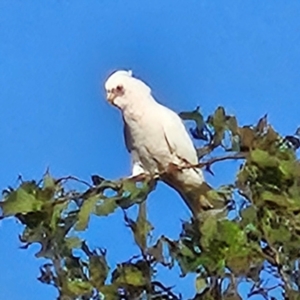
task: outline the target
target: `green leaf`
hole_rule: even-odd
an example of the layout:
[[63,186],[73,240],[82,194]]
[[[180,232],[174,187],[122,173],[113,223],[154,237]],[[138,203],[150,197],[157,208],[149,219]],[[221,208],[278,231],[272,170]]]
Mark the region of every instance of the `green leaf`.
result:
[[68,204],[68,202],[66,201],[62,202],[57,202],[51,203],[51,215],[50,226],[54,232],[57,228],[58,223],[61,221],[61,215],[64,209],[65,210],[67,208]]
[[146,250],[147,244],[147,238],[153,227],[149,221],[147,220],[146,211],[146,203],[144,202],[139,205],[139,209],[138,216],[136,222],[136,232],[134,232],[135,238],[136,243],[139,245],[141,249]]
[[167,262],[164,256],[163,249],[164,243],[164,239],[161,237],[156,243],[156,244],[148,249],[147,252],[150,255],[157,261],[155,262],[161,263],[166,266]]
[[146,179],[142,181],[136,181],[132,178],[129,178],[122,180],[122,182],[123,197],[117,200],[118,206],[119,204],[122,208],[126,209],[135,204],[143,202],[147,197],[150,192],[155,188],[155,184],[151,178],[150,179]]
[[288,244],[291,240],[292,235],[290,231],[286,226],[280,225],[279,228],[273,228],[269,233],[269,241],[273,244],[275,243],[284,244],[288,246]]
[[112,300],[119,299],[118,288],[116,285],[112,284],[108,285],[106,285],[99,288],[100,293],[104,295],[105,298],[103,299],[108,300]]
[[207,282],[206,278],[204,278],[201,276],[197,276],[196,278],[195,285],[197,293],[201,293],[207,286]]
[[254,223],[257,219],[257,213],[256,208],[252,205],[246,208],[241,211],[242,223],[245,226],[249,224],[250,224]]
[[101,196],[96,194],[85,200],[79,211],[78,216],[78,221],[75,227],[76,230],[81,231],[85,230],[87,227],[89,220],[91,212],[92,214],[95,210],[95,207],[98,200],[99,202],[100,197]]
[[252,151],[251,150],[250,155],[251,161],[261,167],[276,167],[279,165],[278,160],[277,158],[271,155],[266,151],[260,150],[261,149],[256,149]]
[[232,135],[231,138],[231,151],[238,152],[242,151],[241,150],[240,143],[241,145],[240,137],[237,135]]
[[144,202],[140,204],[139,205],[139,210],[137,220],[135,221],[131,219],[125,214],[125,220],[127,224],[128,227],[130,227],[134,235],[134,238],[136,243],[140,248],[143,252],[145,252],[147,247],[147,238],[150,232],[153,228],[151,224],[147,221],[146,214],[146,203]]
[[199,110],[199,107],[197,107],[194,111],[190,112],[183,112],[179,113],[180,118],[182,118],[184,120],[192,120],[196,122],[197,128],[201,130],[205,124],[204,119],[202,115]]
[[50,188],[48,189],[53,189],[53,191],[56,187],[55,181],[54,178],[52,178],[50,174],[48,173],[50,172],[46,172],[46,173],[43,178],[43,188],[45,189]]
[[85,294],[89,294],[91,293],[93,288],[91,284],[87,281],[73,280],[69,280],[65,283],[67,284],[67,288],[72,295],[77,296],[81,296]]
[[106,216],[114,212],[115,210],[118,206],[116,202],[119,198],[116,197],[108,198],[103,197],[103,200],[102,198],[100,202],[99,200],[95,208],[95,214],[99,216]]
[[89,261],[89,272],[90,280],[93,285],[99,289],[101,289],[104,284],[108,274],[110,268],[108,266],[104,255],[96,255],[94,254],[90,256]]
[[265,143],[268,145],[275,144],[273,143],[277,141],[279,137],[278,133],[274,131],[274,129],[270,126],[268,126],[268,130],[266,135],[265,138]]
[[286,197],[284,195],[278,194],[268,191],[263,191],[261,194],[261,198],[265,203],[266,204],[270,204],[282,207],[287,207],[289,204]]
[[216,190],[214,189],[207,191],[206,196],[208,200],[212,205],[214,208],[215,209],[220,209],[225,207],[226,202],[232,199],[232,186],[221,186],[220,188]]
[[238,124],[236,118],[237,117],[231,116],[229,116],[226,121],[228,129],[229,129],[232,134],[232,136],[236,136],[238,133]]
[[21,187],[17,189],[17,190],[10,193],[6,199],[2,202],[0,204],[2,211],[4,217],[15,215],[19,213],[24,214],[31,212],[34,212],[42,210],[42,205],[43,207],[44,202],[39,199],[36,198],[36,191],[35,189],[31,190],[25,187]]
[[255,131],[259,134],[263,134],[268,125],[267,118],[267,114],[266,114],[261,118],[260,119],[255,127]]
[[210,216],[212,217],[208,217],[201,226],[200,228],[200,232],[202,233],[201,241],[201,245],[202,245],[204,249],[209,249],[211,242],[214,238],[218,231],[217,226],[217,218],[214,216]]
[[216,131],[220,131],[224,129],[226,124],[226,116],[225,111],[223,107],[218,107],[213,116],[212,123]]
[[81,248],[82,242],[82,241],[79,237],[75,237],[75,236],[73,237],[69,237],[65,238],[65,242],[67,247],[72,250],[72,249],[77,248]]
[[234,246],[232,247],[239,245],[244,246],[246,243],[246,237],[244,231],[240,228],[238,224],[232,221],[228,220],[218,221],[217,227],[218,231],[219,239],[226,242],[229,246]]
[[296,162],[295,160],[291,160],[285,161],[287,160],[281,160],[279,164],[279,169],[283,175],[284,179],[292,179],[296,174]]
[[249,127],[245,126],[238,129],[238,133],[240,137],[240,147],[242,151],[248,151],[248,150],[253,148],[255,139],[255,135],[254,130]]
[[123,264],[118,266],[116,270],[113,272],[112,277],[113,278],[112,282],[120,286],[124,286],[129,285],[137,287],[141,287],[146,285],[146,280],[142,271],[132,264]]

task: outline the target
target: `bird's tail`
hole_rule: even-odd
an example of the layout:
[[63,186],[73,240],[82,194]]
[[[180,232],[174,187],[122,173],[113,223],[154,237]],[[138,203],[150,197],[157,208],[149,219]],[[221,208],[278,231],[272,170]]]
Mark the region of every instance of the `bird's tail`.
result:
[[183,171],[179,176],[179,174],[169,173],[162,176],[162,180],[167,184],[176,190],[185,202],[191,211],[194,217],[196,217],[204,210],[212,209],[213,205],[209,201],[206,196],[207,192],[212,189],[203,179],[202,173],[197,176],[191,175],[191,169],[185,175]]

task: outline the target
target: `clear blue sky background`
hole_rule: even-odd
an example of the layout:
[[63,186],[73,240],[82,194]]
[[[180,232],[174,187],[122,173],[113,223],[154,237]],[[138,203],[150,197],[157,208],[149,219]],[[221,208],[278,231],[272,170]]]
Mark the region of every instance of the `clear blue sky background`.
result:
[[[15,184],[19,173],[26,179],[39,179],[49,165],[54,176],[74,175],[84,179],[95,173],[113,179],[128,174],[130,170],[129,158],[123,145],[120,113],[105,103],[103,85],[106,77],[114,70],[122,68],[132,69],[135,74],[149,83],[159,101],[177,111],[191,110],[200,105],[204,114],[209,114],[219,105],[226,107],[229,112],[237,115],[242,124],[254,123],[266,112],[277,130],[284,134],[293,133],[300,122],[300,2],[296,0],[263,0],[225,1],[197,0],[184,1],[164,0],[141,1],[135,0],[48,0],[0,0],[0,95],[1,107],[0,130],[0,188]],[[21,228],[14,220],[7,220],[0,225],[0,294],[2,299],[51,300],[56,296],[55,290],[37,282],[38,268],[42,261],[32,257],[38,247],[33,247],[28,250],[19,250],[18,234]],[[105,218],[100,221],[93,218],[89,237],[91,246],[108,247],[108,259],[113,263],[125,260],[135,251],[130,232],[124,227],[122,215],[119,211],[115,216]],[[187,209],[173,191],[161,185],[149,200],[150,217],[156,229],[156,236],[163,231],[170,237],[176,238],[180,227],[179,218],[187,218]],[[226,183],[235,178],[224,169],[220,177],[207,176],[208,181],[215,184]],[[189,278],[183,287],[187,296],[194,295],[193,279]],[[170,285],[176,284],[177,276],[169,274],[164,277]]]

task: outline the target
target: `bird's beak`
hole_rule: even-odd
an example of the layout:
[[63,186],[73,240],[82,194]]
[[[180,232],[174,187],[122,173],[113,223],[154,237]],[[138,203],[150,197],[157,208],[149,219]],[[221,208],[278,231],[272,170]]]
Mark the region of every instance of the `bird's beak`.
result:
[[107,95],[106,96],[109,103],[114,104],[114,99],[116,98],[116,94],[111,91],[107,91]]

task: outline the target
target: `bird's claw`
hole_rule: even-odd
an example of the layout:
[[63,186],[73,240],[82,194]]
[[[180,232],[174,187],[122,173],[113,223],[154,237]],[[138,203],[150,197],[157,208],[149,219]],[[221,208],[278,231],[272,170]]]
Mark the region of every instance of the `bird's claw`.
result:
[[147,176],[147,174],[143,173],[136,175],[131,175],[128,179],[136,182],[145,180]]

